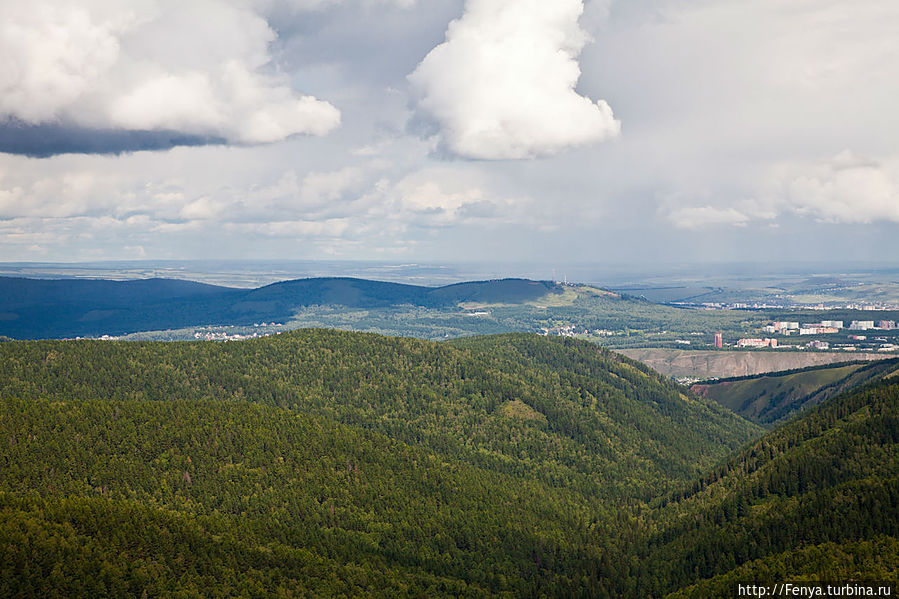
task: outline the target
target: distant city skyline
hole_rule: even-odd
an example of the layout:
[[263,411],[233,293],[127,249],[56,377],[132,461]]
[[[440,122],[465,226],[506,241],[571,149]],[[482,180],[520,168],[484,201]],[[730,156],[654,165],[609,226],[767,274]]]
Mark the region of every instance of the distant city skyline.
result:
[[539,262],[577,279],[567,264],[654,264],[827,262],[899,264],[899,115],[894,106],[899,93],[899,4],[891,0],[763,0],[752,2],[697,0],[213,0],[200,4],[157,0],[123,3],[45,0],[0,7],[0,54],[16,68],[0,69],[0,260],[35,262],[210,259],[369,260],[428,263]]

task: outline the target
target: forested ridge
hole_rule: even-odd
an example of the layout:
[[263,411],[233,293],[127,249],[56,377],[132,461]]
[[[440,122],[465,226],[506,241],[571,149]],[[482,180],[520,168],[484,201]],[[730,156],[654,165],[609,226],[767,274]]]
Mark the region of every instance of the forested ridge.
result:
[[325,330],[309,330],[239,343],[132,343],[40,341],[0,345],[0,397],[44,397],[52,399],[163,400],[177,399],[250,401],[316,415],[383,433],[393,438],[504,472],[539,477],[554,485],[571,486],[608,498],[651,497],[670,482],[695,475],[761,430],[709,401],[700,399],[635,362],[585,342],[514,334],[443,344],[418,340]]
[[[545,560],[554,585],[566,583],[554,560],[571,567],[585,558],[583,537],[569,538],[571,531],[588,529],[591,514],[580,498],[533,483],[453,462],[374,434],[270,407],[242,403],[198,402],[4,400],[3,509],[6,519],[2,534],[17,547],[4,552],[2,580],[25,585],[16,572],[31,569],[30,583],[35,589],[52,582],[54,568],[66,579],[98,565],[90,560],[99,558],[113,569],[132,568],[135,560],[162,575],[156,590],[214,587],[225,597],[233,588],[253,588],[243,577],[243,568],[257,569],[264,580],[287,583],[295,596],[380,589],[389,595],[407,588],[430,594],[525,592],[539,581],[535,559]],[[88,556],[70,545],[95,537]],[[33,562],[34,552],[47,550],[65,559],[45,557]]]
[[[445,343],[322,330],[309,330],[239,343],[11,342],[0,346],[0,596],[260,596],[661,596],[682,589],[690,596],[713,596],[736,576],[751,577],[786,569],[815,571],[823,562],[895,576],[883,554],[896,551],[896,404],[899,386],[886,383],[835,399],[759,439],[762,429],[621,356],[580,341],[523,335],[467,338]],[[836,525],[815,526],[833,515]]]
[[805,580],[899,580],[899,433],[899,381],[888,379],[827,401],[804,415],[772,431],[678,493],[663,497],[647,519],[645,533],[632,550],[639,556],[641,586],[667,590],[698,582],[693,591],[699,596],[720,596],[738,580],[782,581],[790,572]]
[[0,276],[0,334],[20,339],[112,335],[202,325],[246,325],[268,320],[288,321],[301,306],[340,306],[343,311],[352,308],[374,309],[401,306],[413,306],[429,308],[454,308],[461,302],[502,303],[517,304],[560,293],[560,286],[550,282],[515,279],[476,281],[433,287],[340,277],[311,278],[283,281],[254,289],[229,288],[190,281],[165,279],[147,279],[123,281],[78,279],[47,280]]

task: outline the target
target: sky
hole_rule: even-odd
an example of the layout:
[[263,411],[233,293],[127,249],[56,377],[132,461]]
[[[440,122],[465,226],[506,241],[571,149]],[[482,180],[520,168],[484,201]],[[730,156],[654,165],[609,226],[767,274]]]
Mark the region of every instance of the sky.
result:
[[894,0],[401,0],[37,0],[27,2],[0,1],[0,261],[80,261],[146,259],[234,259],[571,262],[894,261],[899,252],[899,3]]

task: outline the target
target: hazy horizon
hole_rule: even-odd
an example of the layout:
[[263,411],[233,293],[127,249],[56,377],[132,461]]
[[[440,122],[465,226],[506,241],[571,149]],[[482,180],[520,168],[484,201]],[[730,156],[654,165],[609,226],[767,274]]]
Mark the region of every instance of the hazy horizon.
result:
[[828,262],[784,263],[774,264],[755,262],[731,263],[605,263],[495,262],[395,262],[371,260],[211,260],[140,260],[73,262],[0,262],[0,276],[20,276],[32,278],[87,278],[122,280],[148,278],[171,278],[193,280],[240,287],[250,287],[299,278],[330,277],[348,277],[436,286],[481,279],[518,278],[565,281],[611,287],[670,286],[689,284],[735,288],[818,277],[860,277],[883,283],[893,283],[892,278],[899,273],[899,265],[894,263]]

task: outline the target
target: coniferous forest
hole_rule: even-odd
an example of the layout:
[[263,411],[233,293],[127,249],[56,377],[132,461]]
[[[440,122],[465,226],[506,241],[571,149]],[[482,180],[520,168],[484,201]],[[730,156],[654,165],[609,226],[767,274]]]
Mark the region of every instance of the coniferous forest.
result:
[[517,334],[462,339],[443,343],[323,330],[307,330],[239,343],[188,342],[182,343],[31,341],[0,343],[0,597],[318,597],[362,596],[728,597],[737,581],[834,580],[899,580],[899,380],[889,377],[824,401],[769,432],[631,360],[582,341]]

